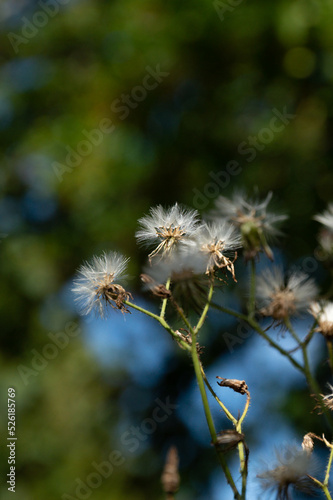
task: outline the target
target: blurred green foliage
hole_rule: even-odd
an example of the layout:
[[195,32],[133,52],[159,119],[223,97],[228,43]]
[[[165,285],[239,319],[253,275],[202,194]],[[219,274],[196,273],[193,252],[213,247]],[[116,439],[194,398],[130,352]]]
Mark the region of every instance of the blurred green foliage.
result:
[[[207,185],[212,182],[212,172],[219,176],[231,160],[238,162],[240,172],[217,190],[225,195],[241,185],[251,192],[256,185],[262,195],[273,189],[278,208],[291,216],[286,225],[285,253],[290,260],[314,253],[317,225],[310,219],[332,199],[333,178],[332,157],[333,5],[327,1],[308,0],[244,1],[231,8],[229,2],[120,0],[79,0],[60,5],[57,0],[25,1],[3,0],[0,11],[3,21],[0,36],[1,53],[0,112],[1,143],[0,268],[2,283],[0,293],[1,327],[1,414],[5,415],[7,387],[13,385],[17,388],[18,461],[17,497],[23,500],[40,498],[59,499],[63,493],[74,494],[74,479],[89,474],[93,460],[100,460],[112,450],[112,434],[119,419],[118,402],[123,384],[134,382],[128,378],[118,386],[109,380],[122,378],[115,373],[107,376],[89,353],[81,337],[77,337],[49,366],[24,386],[16,366],[31,363],[31,349],[43,349],[47,332],[59,332],[74,315],[67,286],[81,262],[104,250],[118,250],[132,257],[130,275],[138,276],[146,255],[136,249],[134,234],[138,219],[151,205],[179,202],[194,206],[198,190],[202,195],[199,208],[208,209],[217,195]],[[162,459],[161,449],[146,451],[148,468],[144,473],[127,472],[123,467],[91,495],[93,499],[163,497],[158,485]],[[253,160],[244,151],[250,141],[268,126],[276,110],[297,115],[267,142],[260,141]],[[114,128],[72,166],[65,161],[69,151],[76,152],[89,133],[98,128],[102,120],[111,120]],[[141,100],[133,100],[134,87],[142,86],[148,73],[157,68],[169,74]],[[42,5],[52,5],[58,12],[48,17],[44,27],[36,28],[36,12],[46,12]],[[189,382],[187,359],[176,363],[174,379]],[[125,95],[133,96],[123,120],[118,108]],[[1,446],[1,479],[7,474],[6,448]],[[182,498],[193,498],[198,484],[184,487]],[[178,394],[183,389],[166,378],[162,385]],[[35,27],[35,34],[27,38],[27,20]],[[1,498],[11,498],[4,483]],[[196,468],[207,471],[198,457]],[[6,423],[2,417],[2,436],[6,435]],[[139,291],[139,278],[132,285]],[[66,169],[59,176],[59,165]]]

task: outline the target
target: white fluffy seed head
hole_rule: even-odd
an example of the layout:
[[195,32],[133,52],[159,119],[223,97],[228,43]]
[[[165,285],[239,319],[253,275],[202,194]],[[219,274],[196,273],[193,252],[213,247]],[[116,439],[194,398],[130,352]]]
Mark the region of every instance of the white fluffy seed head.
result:
[[156,246],[150,257],[159,254],[163,255],[175,249],[180,243],[193,238],[199,227],[199,213],[195,210],[193,210],[182,207],[176,203],[171,207],[164,209],[161,205],[150,208],[150,214],[143,217],[138,221],[141,227],[136,233],[136,237],[139,243],[149,247]]
[[323,213],[322,214],[318,214],[313,217],[314,219],[315,220],[319,222],[328,229],[332,232],[333,232],[333,203],[329,203],[327,209],[323,211]]
[[72,290],[76,296],[75,299],[79,306],[80,314],[87,315],[92,311],[104,318],[107,311],[107,304],[124,312],[127,311],[122,302],[130,296],[118,282],[126,279],[125,271],[129,259],[116,252],[110,252],[104,253],[99,257],[94,256],[90,262],[86,262],[79,268],[77,277],[74,281],[74,285]]
[[215,217],[224,217],[230,222],[238,226],[240,226],[247,222],[251,222],[256,224],[258,228],[264,230],[267,234],[276,235],[281,234],[275,224],[287,219],[287,215],[280,215],[271,213],[266,210],[272,197],[272,192],[269,192],[267,196],[263,201],[258,198],[249,199],[242,191],[235,191],[231,199],[229,199],[223,196],[219,196],[216,201],[216,209],[212,215]]
[[265,490],[275,491],[277,500],[287,500],[291,498],[290,493],[290,488],[294,488],[297,491],[311,495],[315,493],[316,489],[313,482],[307,475],[314,475],[317,465],[313,455],[306,450],[301,449],[293,445],[287,445],[281,450],[276,452],[277,463],[274,468],[265,471],[257,475],[260,480],[262,488]]
[[173,252],[168,258],[161,259],[148,265],[144,269],[144,276],[148,276],[149,280],[145,280],[146,287],[156,294],[156,290],[160,289],[159,285],[165,284],[170,278],[171,282],[170,288],[173,298],[185,311],[192,309],[196,311],[201,311],[207,299],[208,287],[210,282],[205,273],[206,269],[206,260],[200,252],[187,250]]
[[281,322],[291,316],[299,314],[306,311],[311,303],[317,295],[318,289],[313,279],[309,278],[305,273],[296,271],[292,272],[286,279],[282,268],[274,266],[272,268],[268,268],[260,274],[257,280],[257,285],[256,294],[260,311],[263,315],[272,317],[276,320]]
[[206,273],[212,272],[217,268],[229,269],[235,279],[234,272],[233,263],[229,258],[235,255],[235,250],[242,246],[241,237],[237,228],[224,220],[220,219],[215,221],[212,223],[203,223],[192,240],[187,243],[187,246],[195,251],[200,252],[206,260]]
[[266,240],[272,239],[281,233],[276,225],[287,218],[287,216],[274,214],[267,211],[267,207],[272,197],[271,191],[264,200],[259,200],[258,198],[250,199],[246,197],[242,191],[235,191],[231,199],[229,199],[223,196],[219,196],[216,201],[216,209],[212,211],[211,216],[213,219],[222,217],[239,228],[242,238],[245,260],[255,259],[261,251],[264,251],[270,260],[273,260],[273,254]]
[[310,311],[318,323],[316,330],[322,334],[326,337],[333,337],[333,303],[328,301],[322,301],[320,302],[315,302],[310,305]]

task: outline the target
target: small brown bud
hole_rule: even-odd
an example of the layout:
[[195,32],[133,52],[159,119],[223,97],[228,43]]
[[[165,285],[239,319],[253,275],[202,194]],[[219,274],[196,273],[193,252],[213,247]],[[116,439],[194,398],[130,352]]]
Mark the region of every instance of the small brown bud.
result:
[[314,446],[314,442],[311,436],[313,434],[309,433],[304,436],[302,444],[302,449],[308,453],[312,453]]
[[163,284],[159,284],[154,281],[149,275],[145,274],[141,274],[140,277],[142,282],[147,285],[153,294],[154,295],[161,298],[170,298],[171,296],[171,291],[166,289],[166,288]]
[[175,446],[169,448],[166,458],[164,469],[161,478],[161,480],[164,492],[168,495],[176,493],[178,491],[180,482],[180,477],[178,471],[178,467],[179,461],[177,449]]
[[234,448],[238,445],[239,442],[244,442],[244,434],[240,433],[235,430],[223,430],[225,431],[220,431],[217,435],[217,439],[216,444],[220,450],[225,452]]
[[215,378],[221,379],[221,382],[217,382],[220,386],[224,387],[228,387],[241,394],[245,394],[249,395],[249,392],[248,387],[245,381],[241,381],[236,379],[231,379],[223,378],[218,376]]

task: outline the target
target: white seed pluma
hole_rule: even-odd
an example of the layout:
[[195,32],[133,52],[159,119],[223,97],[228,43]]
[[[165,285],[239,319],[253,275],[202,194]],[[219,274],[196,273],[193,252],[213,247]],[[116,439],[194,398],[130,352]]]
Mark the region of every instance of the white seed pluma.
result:
[[110,252],[104,253],[99,257],[94,256],[91,262],[87,262],[79,268],[77,277],[74,281],[74,286],[72,290],[76,296],[75,300],[78,304],[81,314],[86,315],[93,311],[98,315],[104,318],[107,312],[107,306],[109,305],[114,308],[120,309],[124,312],[126,309],[122,301],[130,296],[118,282],[127,278],[125,272],[129,259],[116,252]]
[[328,301],[323,301],[319,303],[315,302],[311,304],[310,309],[311,314],[315,317],[318,323],[318,327],[315,329],[325,336],[332,337],[333,335],[333,303]]
[[312,454],[307,451],[292,445],[288,445],[284,450],[276,451],[277,463],[275,467],[269,470],[263,472],[257,475],[260,480],[263,490],[275,490],[277,500],[287,500],[292,498],[290,490],[292,488],[300,492],[312,495],[316,490],[314,483],[308,476],[313,474],[317,466],[316,462]]
[[136,237],[139,243],[149,247],[156,246],[149,258],[161,253],[162,254],[168,253],[177,246],[181,242],[193,237],[199,228],[199,215],[197,211],[185,208],[180,206],[177,203],[171,207],[164,209],[161,205],[150,208],[150,214],[143,217],[138,221],[141,227],[136,233]]
[[207,262],[206,267],[206,273],[213,271],[215,267],[228,269],[234,277],[234,271],[233,264],[229,257],[231,253],[242,246],[241,236],[236,227],[221,219],[211,223],[203,223],[192,240],[187,243],[188,247],[197,248],[205,257]]
[[288,216],[275,214],[268,212],[267,209],[268,205],[271,200],[273,193],[269,192],[267,196],[264,200],[254,199],[247,198],[242,191],[236,191],[230,199],[220,195],[215,202],[216,208],[212,213],[212,217],[224,217],[230,222],[238,226],[248,222],[254,223],[268,235],[277,235],[281,233],[275,225],[276,224],[288,218]]
[[322,214],[318,214],[313,217],[315,220],[319,222],[331,231],[333,232],[333,203],[329,203],[328,207]]
[[267,316],[271,316],[275,319],[280,321],[290,316],[301,313],[307,310],[310,304],[318,294],[318,289],[315,281],[306,274],[298,271],[292,272],[286,279],[282,268],[276,266],[264,270],[258,278],[256,293],[260,310],[261,313]]

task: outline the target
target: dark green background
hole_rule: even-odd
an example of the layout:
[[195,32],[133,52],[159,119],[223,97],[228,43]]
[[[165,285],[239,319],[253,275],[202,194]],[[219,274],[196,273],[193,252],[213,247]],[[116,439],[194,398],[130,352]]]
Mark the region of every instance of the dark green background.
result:
[[[84,341],[84,334],[77,336],[47,367],[23,385],[16,366],[31,363],[32,348],[40,352],[47,341],[47,332],[62,332],[69,320],[77,322],[69,292],[71,280],[82,261],[105,250],[118,250],[130,257],[131,289],[140,294],[139,275],[146,253],[137,249],[134,235],[138,220],[152,205],[180,202],[206,212],[218,194],[230,194],[234,188],[244,187],[251,193],[256,186],[262,196],[274,190],[273,207],[290,215],[284,226],[283,251],[288,262],[300,262],[315,251],[318,225],[310,218],[332,199],[333,176],[332,155],[333,6],[330,2],[313,0],[214,2],[204,0],[182,1],[75,1],[60,5],[54,0],[52,14],[45,15],[46,2],[2,1],[0,111],[1,147],[0,253],[1,363],[2,367],[1,388],[2,437],[6,437],[6,390],[13,385],[17,390],[17,424],[18,428],[17,499],[26,500],[41,498],[59,499],[64,492],[74,495],[74,478],[85,478],[91,471],[91,462],[100,461],[111,452],[121,416],[118,405],[123,389],[138,382],[124,370],[101,367]],[[163,498],[158,480],[166,449],[176,434],[183,435],[183,489],[178,498],[199,498],[202,486],[216,466],[211,448],[201,448],[175,418],[152,435],[149,447],[121,467],[90,496],[93,500]],[[150,388],[137,388],[150,402],[141,413],[135,413],[135,401],[128,405],[128,414],[142,420],[151,414],[155,397],[178,397],[191,380],[191,364],[185,355],[176,353],[170,369]],[[115,127],[74,167],[65,171],[60,180],[58,167],[65,164],[68,146],[76,151],[86,132],[97,128],[103,119],[111,119]],[[148,69],[158,67],[169,75],[122,119],[116,102],[143,82]],[[265,144],[261,141],[254,155],[245,152],[251,137],[266,137],[262,131],[269,126],[276,110],[297,115]],[[225,349],[216,336],[211,342],[208,335],[205,364]],[[301,434],[311,424],[299,415],[286,394],[287,405]],[[1,481],[5,483],[7,448],[1,447]],[[325,287],[325,276],[321,264],[315,274]],[[211,180],[215,172],[224,183],[219,187]],[[232,160],[238,163],[230,176],[226,176]],[[3,483],[3,498],[11,498]],[[45,27],[35,28],[46,18]]]

